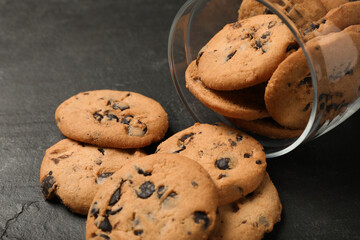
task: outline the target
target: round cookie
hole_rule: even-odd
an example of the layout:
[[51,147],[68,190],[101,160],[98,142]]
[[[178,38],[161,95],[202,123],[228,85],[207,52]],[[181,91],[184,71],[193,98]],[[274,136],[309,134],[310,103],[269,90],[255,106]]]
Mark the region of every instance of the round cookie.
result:
[[275,187],[267,174],[266,174],[263,181],[257,190],[252,194],[233,203],[219,207],[215,227],[208,240],[259,240],[263,238],[264,234],[272,231],[275,224],[281,220],[282,205],[281,204],[278,193]]
[[334,8],[336,8],[342,5],[343,4],[350,2],[354,2],[357,0],[321,0],[322,4],[323,4],[327,11],[329,11]]
[[[315,66],[317,73],[320,77],[317,84],[318,90],[318,109],[323,115],[323,119],[332,119],[342,111],[358,97],[359,75],[360,70],[358,60],[360,46],[359,33],[354,30],[358,27],[351,27],[343,31],[317,37],[309,41],[306,45],[307,50],[310,54]],[[312,81],[309,68],[303,52],[300,48],[296,53],[294,53],[281,63],[269,81],[265,93],[265,101],[268,111],[274,120],[283,126],[294,129],[301,129],[306,126],[312,109],[313,95]]]
[[216,90],[236,90],[256,85],[260,83],[265,82],[269,79],[279,63],[286,57],[288,52],[298,47],[290,31],[281,21],[276,15],[258,15],[238,22],[227,25],[210,40],[200,51],[196,61],[198,66],[198,74],[204,84],[209,88]]
[[271,118],[267,118],[250,121],[248,121],[240,119],[234,119],[228,118],[229,121],[237,127],[249,132],[250,132],[263,136],[274,139],[283,139],[296,138],[300,136],[302,134],[303,130],[296,130],[290,129],[283,127],[277,123]]
[[120,148],[136,148],[146,146],[163,138],[168,128],[168,118],[166,113],[159,103],[154,100],[137,93],[124,91],[106,90],[97,90],[80,93],[64,101],[56,110],[55,117],[58,126],[61,132],[66,136],[72,139],[100,146]]
[[141,151],[133,149],[129,150],[125,150],[105,148],[100,148],[95,146],[87,145],[68,139],[64,139],[47,149],[40,168],[40,179],[42,194],[45,199],[51,199],[56,196],[73,212],[86,215],[88,211],[93,198],[96,192],[99,188],[106,180],[112,174],[134,158],[145,156],[146,154]]
[[[269,0],[269,3],[273,4],[278,10],[286,15],[290,20],[294,22],[296,26],[301,27],[312,21],[316,21],[322,17],[327,13],[326,9],[321,0]],[[239,20],[262,14],[273,14],[270,10],[260,3],[255,0],[243,0],[243,1],[238,12],[239,16]]]
[[304,28],[303,32],[305,41],[307,41],[317,36],[325,35],[334,32],[338,32],[352,25],[360,24],[360,14],[359,16],[360,8],[360,2],[349,2],[329,11],[323,18],[309,24]]
[[201,164],[208,172],[217,186],[219,197],[219,205],[223,205],[234,201],[250,193],[256,189],[263,179],[266,169],[266,157],[262,147],[256,140],[240,131],[224,125],[213,125],[196,123],[195,125],[177,133],[163,142],[158,146],[157,153],[174,153],[191,158]]
[[218,113],[230,117],[251,120],[268,117],[269,115],[265,107],[264,96],[266,83],[236,91],[218,91],[207,88],[201,81],[201,80],[197,75],[197,68],[196,63],[194,60],[188,67],[185,74],[186,86],[193,95],[206,106]]
[[206,239],[213,228],[216,216],[217,200],[216,188],[208,174],[199,164],[192,160],[182,156],[171,154],[154,154],[133,161],[114,174],[109,179],[96,194],[89,212],[86,225],[86,239],[141,239],[148,240],[157,239],[162,240],[171,239],[188,240]]

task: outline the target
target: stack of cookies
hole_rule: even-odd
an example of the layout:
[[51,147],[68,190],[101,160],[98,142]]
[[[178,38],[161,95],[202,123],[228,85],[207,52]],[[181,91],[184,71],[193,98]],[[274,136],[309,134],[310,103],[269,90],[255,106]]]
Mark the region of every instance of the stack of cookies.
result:
[[261,239],[266,232],[270,232],[281,217],[282,206],[277,191],[266,172],[266,157],[262,146],[254,139],[245,133],[222,124],[213,125],[197,123],[193,126],[177,133],[160,144],[154,154],[146,156],[145,152],[138,149],[163,138],[168,126],[167,115],[158,102],[136,93],[104,90],[80,93],[63,102],[57,109],[55,116],[59,128],[63,134],[69,138],[62,140],[47,150],[40,170],[40,179],[42,192],[45,199],[58,199],[72,211],[87,216],[86,231],[86,239],[245,239]]
[[[277,15],[255,0],[244,0],[239,10],[239,18],[237,22],[228,24],[220,31],[199,51],[197,59],[190,63],[185,74],[186,86],[193,95],[206,106],[225,117],[236,126],[248,131],[271,138],[296,138],[302,133],[307,124],[313,105],[317,108],[319,114],[322,118],[321,122],[330,121],[340,114],[360,96],[360,63],[358,59],[360,55],[360,2],[344,0],[339,1],[315,0],[270,0],[276,8],[294,22],[306,42],[305,47],[313,63],[317,77],[317,89],[313,89],[310,71],[306,57],[303,51],[288,28]],[[317,104],[314,105],[313,91],[318,95]]]

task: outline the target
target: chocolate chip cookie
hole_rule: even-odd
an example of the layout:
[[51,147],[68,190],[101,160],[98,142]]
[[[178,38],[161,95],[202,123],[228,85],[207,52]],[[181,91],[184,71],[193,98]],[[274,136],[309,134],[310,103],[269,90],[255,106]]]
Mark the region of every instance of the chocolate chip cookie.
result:
[[217,203],[217,195],[215,186],[207,172],[196,162],[183,156],[172,154],[154,154],[133,161],[111,176],[96,194],[89,212],[86,225],[86,239],[157,239],[161,240],[170,239],[188,240],[206,239],[213,228],[215,222]]
[[159,145],[157,151],[159,153],[173,153],[191,158],[201,164],[208,172],[217,186],[219,197],[219,204],[222,205],[232,202],[249,193],[255,190],[261,182],[264,176],[267,164],[265,154],[262,147],[256,140],[240,131],[225,125],[218,125],[200,124],[198,123],[193,126],[177,133]]
[[124,91],[106,90],[98,90],[80,93],[70,98],[61,104],[56,110],[55,117],[58,126],[61,132],[66,136],[72,139],[100,146],[120,148],[136,148],[146,146],[163,138],[168,128],[168,118],[166,113],[160,104],[154,100],[137,93]]
[[274,139],[284,139],[295,138],[299,137],[302,133],[303,129],[297,130],[286,128],[280,125],[271,118],[267,118],[249,121],[244,120],[240,119],[234,119],[228,118],[229,121],[237,127],[246,131],[247,131],[263,136]]
[[[297,27],[301,27],[312,21],[316,21],[325,15],[327,11],[321,0],[269,0],[269,4],[270,3],[280,12],[286,15]],[[273,14],[270,10],[260,3],[255,0],[243,0],[243,1],[238,12],[239,14],[239,19],[243,19],[254,16],[258,15],[267,14]]]
[[250,195],[237,201],[227,205],[219,207],[215,227],[208,240],[259,240],[263,238],[264,234],[272,231],[275,224],[280,221],[281,217],[282,207],[277,191],[267,173],[263,181],[257,190]]
[[89,145],[68,139],[64,139],[47,149],[40,169],[40,178],[42,194],[45,199],[50,199],[57,197],[73,212],[86,215],[89,209],[92,200],[97,190],[106,180],[110,176],[133,158],[136,158],[147,155],[140,150],[125,150],[106,148],[101,148]]
[[218,91],[207,88],[201,81],[201,77],[198,77],[196,63],[194,60],[188,67],[185,74],[186,86],[194,96],[206,106],[218,113],[230,117],[251,120],[268,117],[269,115],[265,107],[264,95],[266,83],[236,91]]
[[321,0],[322,4],[323,4],[327,11],[329,11],[334,8],[336,8],[344,4],[350,2],[354,2],[358,0]]
[[304,28],[303,32],[305,41],[307,41],[317,36],[325,35],[332,32],[338,32],[352,25],[360,24],[360,14],[359,16],[360,8],[360,2],[359,1],[355,2],[349,2],[331,10],[322,18],[317,21],[311,23]]
[[269,79],[279,63],[287,56],[287,52],[291,50],[296,43],[291,32],[276,15],[259,15],[227,25],[210,40],[200,51],[196,61],[198,68],[198,74],[203,84],[209,88],[216,90],[236,90],[256,85],[260,83],[265,82]]
[[[316,73],[318,77],[317,82],[318,113],[323,115],[323,121],[332,119],[343,111],[353,102],[358,98],[359,94],[358,88],[360,84],[360,65],[358,59],[360,55],[360,37],[359,26],[352,26],[340,32],[317,37],[307,42],[306,48],[312,59],[315,64]],[[283,126],[294,129],[300,129],[305,127],[308,121],[313,104],[313,93],[312,80],[306,59],[301,49],[291,55],[281,63],[271,78],[266,88],[265,95],[265,101],[267,109],[274,120]]]

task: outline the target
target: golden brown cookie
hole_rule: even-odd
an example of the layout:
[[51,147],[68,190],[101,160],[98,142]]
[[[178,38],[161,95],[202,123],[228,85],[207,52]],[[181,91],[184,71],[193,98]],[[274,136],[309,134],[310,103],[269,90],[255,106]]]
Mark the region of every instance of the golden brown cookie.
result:
[[[316,21],[322,17],[327,13],[326,9],[321,0],[269,0],[277,10],[285,14],[290,20],[294,22],[297,27],[301,27],[313,21]],[[243,1],[238,12],[239,14],[239,20],[262,14],[273,14],[270,10],[260,3],[255,0],[243,0]]]
[[151,240],[155,239],[164,240],[170,239],[189,240],[206,239],[214,226],[216,216],[217,200],[216,187],[207,172],[196,162],[183,156],[172,154],[156,154],[137,159],[127,165],[110,177],[97,193],[93,200],[91,209],[88,215],[86,226],[86,239],[138,239]]
[[272,231],[275,224],[280,221],[281,217],[282,207],[277,191],[267,173],[263,181],[257,190],[252,194],[233,203],[220,207],[218,211],[215,227],[208,240],[259,240],[263,238],[264,234]]
[[100,146],[120,148],[136,148],[146,146],[163,138],[168,128],[168,118],[166,113],[159,103],[154,100],[137,93],[125,91],[105,90],[97,90],[80,93],[64,101],[56,110],[55,117],[58,126],[61,132],[66,136],[72,139]]
[[282,126],[277,123],[271,118],[267,118],[250,121],[243,120],[239,119],[234,119],[228,118],[229,121],[233,124],[239,128],[244,130],[250,132],[263,136],[274,139],[281,139],[296,138],[300,136],[302,134],[303,130],[295,130],[286,128]]
[[133,149],[131,150],[125,150],[106,148],[102,148],[77,142],[69,139],[64,139],[47,149],[40,169],[40,178],[42,194],[45,199],[52,199],[54,196],[60,198],[63,204],[67,206],[73,212],[86,215],[88,211],[93,198],[96,192],[99,188],[106,180],[110,176],[131,160],[140,157],[147,155],[141,151]]
[[352,25],[360,24],[360,2],[349,2],[329,11],[325,16],[317,21],[311,23],[306,26],[303,31],[304,37],[306,41],[307,41],[317,36],[325,35],[332,32],[338,32]]
[[256,140],[240,131],[225,125],[218,125],[200,124],[198,123],[193,126],[177,133],[159,145],[157,151],[159,153],[173,153],[188,157],[200,163],[208,172],[217,186],[219,197],[219,204],[222,205],[232,202],[242,197],[255,190],[262,180],[266,170],[266,158],[262,147]]
[[322,4],[323,4],[327,11],[330,11],[331,9],[336,8],[346,3],[350,2],[354,2],[357,0],[321,0]]
[[[315,64],[315,68],[319,77],[317,84],[318,92],[318,110],[323,113],[323,118],[331,120],[345,109],[350,104],[358,98],[359,93],[358,88],[360,84],[360,64],[358,60],[360,55],[360,41],[359,26],[352,26],[341,32],[333,33],[315,38],[311,40],[306,44],[306,48]],[[271,78],[266,88],[265,95],[265,102],[268,110],[273,119],[281,125],[290,128],[297,129],[301,129],[305,127],[308,121],[312,107],[313,99],[313,91],[309,68],[302,50],[300,49],[294,53],[281,63]]]
[[256,85],[260,83],[265,82],[269,79],[279,63],[287,56],[287,53],[297,46],[292,34],[276,15],[259,15],[227,25],[210,40],[200,51],[196,61],[198,68],[198,74],[204,84],[209,88],[216,90],[236,90]]
[[201,80],[198,76],[196,63],[194,60],[188,67],[185,74],[186,86],[193,95],[206,106],[218,113],[230,117],[251,120],[268,117],[269,115],[265,107],[264,96],[266,84],[265,83],[252,87],[234,91],[218,91],[207,88],[201,81]]

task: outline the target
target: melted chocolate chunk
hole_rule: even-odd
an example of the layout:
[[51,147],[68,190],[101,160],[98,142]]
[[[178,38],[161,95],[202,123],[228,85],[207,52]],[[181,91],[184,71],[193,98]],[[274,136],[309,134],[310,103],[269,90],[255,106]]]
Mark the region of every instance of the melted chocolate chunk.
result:
[[106,214],[109,215],[114,215],[120,212],[123,208],[124,207],[120,207],[119,209],[113,211],[109,210],[106,210]]
[[103,116],[97,112],[96,111],[93,115],[94,119],[100,122],[101,122],[101,121],[103,118]]
[[135,235],[139,236],[143,234],[144,231],[142,230],[134,230],[134,235]]
[[199,52],[199,53],[196,60],[196,65],[198,66],[200,58],[201,58],[204,53],[205,52]]
[[319,28],[320,26],[320,24],[318,23],[311,23],[310,25],[310,29],[313,31]]
[[97,206],[97,202],[94,202],[94,203],[90,211],[90,216],[95,216],[93,217],[97,218],[100,210]]
[[220,174],[217,179],[219,180],[225,177],[227,177],[226,174]]
[[308,76],[306,77],[298,83],[298,87],[299,86],[307,84],[312,84],[312,80],[311,76]]
[[196,134],[194,133],[189,133],[191,134],[186,134],[179,139],[180,142],[184,142],[184,141],[189,138],[192,139],[190,138]]
[[242,141],[243,137],[242,135],[238,134],[236,136],[236,141],[238,142]]
[[146,176],[151,176],[152,175],[151,171],[145,171],[140,168],[139,168],[135,166],[136,171],[137,169],[138,174],[140,174]]
[[263,13],[265,15],[269,14],[273,14],[273,12],[269,9],[267,7]]
[[102,148],[98,148],[98,151],[103,155],[105,155],[105,150]]
[[192,186],[197,187],[198,185],[196,181],[192,181]]
[[109,221],[108,218],[109,217],[105,217],[103,221],[100,224],[98,228],[105,232],[111,232],[112,230],[112,226]]
[[122,111],[130,108],[128,104],[121,102],[115,102],[112,106],[113,109],[116,110],[120,110]]
[[268,25],[268,29],[270,29],[275,26],[277,22],[275,21],[270,21]]
[[217,162],[215,164],[217,168],[223,170],[230,169],[229,165],[228,165],[230,161],[230,158],[222,158],[215,161]]
[[111,120],[116,120],[116,122],[119,122],[119,119],[116,115],[112,114],[106,114],[105,116],[109,119],[107,120],[113,121]]
[[121,123],[128,125],[129,125],[131,121],[134,117],[132,115],[128,115],[124,117],[121,121]]
[[102,234],[99,236],[107,240],[111,240],[109,239],[111,238],[106,235]]
[[289,52],[294,50],[294,51],[298,50],[300,46],[299,45],[299,44],[295,42],[296,43],[293,43],[289,44],[286,50],[286,53],[290,53]]
[[323,110],[325,107],[325,103],[321,103],[320,106],[320,110]]
[[263,216],[260,216],[259,220],[260,224],[264,225],[265,227],[269,227],[269,223],[267,219]]
[[227,62],[228,61],[236,54],[237,50],[235,50],[235,51],[231,53],[226,57],[225,61]]
[[178,153],[186,149],[186,146],[181,146],[183,147],[178,150],[171,152],[174,153]]
[[48,199],[52,198],[52,195],[55,189],[55,178],[53,176],[49,175],[50,176],[45,177],[41,183],[41,187],[42,193],[44,197],[44,198]]
[[262,39],[266,39],[271,33],[272,32],[268,31],[264,33],[261,37]]
[[261,165],[262,163],[262,161],[261,160],[257,160],[256,163],[256,164]]
[[200,224],[200,222],[203,222],[203,228],[205,231],[208,227],[210,223],[210,221],[206,213],[200,211],[196,211],[195,213],[194,211],[194,219],[195,223]]
[[235,213],[239,211],[239,207],[237,203],[232,203],[231,208],[232,206],[232,212]]
[[229,142],[231,146],[235,146],[238,144],[236,142],[231,139],[228,139]]
[[144,182],[139,188],[141,192],[139,193],[136,189],[136,193],[138,197],[142,199],[146,199],[150,197],[154,192],[155,191],[155,187],[153,183],[149,181]]
[[106,173],[102,173],[97,177],[96,182],[98,184],[102,184],[106,181],[109,176],[113,175],[113,173],[111,172],[104,172]]
[[236,22],[231,25],[234,29],[236,29],[242,27],[242,24],[240,22]]
[[129,126],[128,130],[128,134],[131,136],[140,136],[138,137],[144,136],[147,132],[147,128],[146,124],[141,123],[143,122],[138,121],[139,124],[143,124],[143,126],[141,127],[135,127],[131,125]]
[[303,110],[305,112],[310,108],[311,104],[312,103],[308,103]]
[[157,191],[157,195],[159,199],[162,197],[166,190],[165,189],[165,185],[164,187],[163,185],[159,187]]
[[245,153],[244,156],[244,158],[250,158],[251,154],[247,153]]

